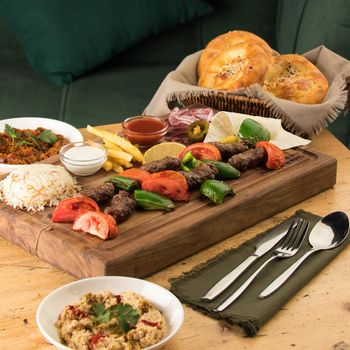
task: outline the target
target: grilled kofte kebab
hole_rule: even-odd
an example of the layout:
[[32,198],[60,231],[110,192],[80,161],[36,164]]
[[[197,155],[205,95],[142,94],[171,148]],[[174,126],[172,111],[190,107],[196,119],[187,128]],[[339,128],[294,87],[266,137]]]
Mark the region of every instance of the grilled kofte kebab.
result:
[[[263,141],[256,144],[255,148],[250,148],[243,142],[232,144],[194,144],[187,147],[191,148],[191,152],[186,151],[177,158],[168,157],[145,165],[140,168],[133,168],[126,170],[120,175],[112,177],[102,184],[93,188],[88,188],[81,192],[81,196],[61,201],[55,209],[52,218],[53,222],[74,222],[73,230],[86,232],[104,239],[114,238],[118,233],[117,222],[121,222],[128,218],[138,207],[148,210],[174,210],[175,206],[172,200],[189,201],[189,191],[199,187],[200,193],[210,199],[216,204],[221,204],[226,195],[234,195],[232,188],[226,183],[216,179],[232,179],[237,177],[241,174],[236,168],[243,170],[265,163],[266,167],[270,169],[277,169],[283,165],[285,161],[283,152],[272,144]],[[194,148],[198,146],[206,148],[206,151],[212,151],[212,159],[204,159],[209,154]],[[106,206],[104,212],[100,211],[99,205]],[[223,159],[228,163],[217,161]],[[138,189],[140,184],[142,189]]]
[[221,155],[221,159],[223,160],[227,160],[234,155],[237,154],[247,151],[249,148],[245,141],[239,141],[241,142],[230,143],[210,142],[210,144],[214,145],[219,151]]
[[145,164],[140,167],[140,169],[147,171],[150,173],[154,173],[167,170],[172,170],[176,171],[180,169],[181,160],[179,158],[171,157],[165,157],[165,158],[151,162]]
[[113,184],[109,182],[106,182],[102,184],[92,188],[89,188],[85,189],[80,193],[84,196],[93,199],[96,203],[101,204],[108,201],[113,197],[115,192],[115,188]]
[[[93,199],[100,204],[111,200],[111,205],[107,207],[105,211],[115,217],[118,222],[125,220],[136,208],[136,202],[127,191],[121,191],[115,195],[115,186],[109,181],[94,188],[85,190],[81,193],[86,196]],[[150,173],[156,173],[168,170],[177,171],[185,177],[189,190],[197,189],[206,179],[214,179],[218,172],[217,168],[212,164],[202,163],[189,171],[180,171],[181,162],[178,158],[170,157],[165,157],[163,159],[148,163],[139,168]],[[234,167],[240,170],[245,170],[262,164],[267,161],[268,153],[265,147],[261,147],[249,148],[245,142],[240,142],[231,144],[219,143],[218,142],[212,143],[220,151],[221,157]]]
[[110,206],[106,207],[105,212],[111,215],[119,222],[125,221],[134,211],[136,208],[136,203],[135,199],[130,196],[129,192],[128,192],[124,190],[120,190],[118,193],[113,196],[111,201]]

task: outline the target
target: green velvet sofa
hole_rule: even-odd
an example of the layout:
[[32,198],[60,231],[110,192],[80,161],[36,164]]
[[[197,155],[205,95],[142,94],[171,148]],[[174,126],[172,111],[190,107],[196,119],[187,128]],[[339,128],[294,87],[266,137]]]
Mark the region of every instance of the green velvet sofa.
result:
[[[282,53],[305,52],[319,45],[323,44],[343,57],[350,59],[350,4],[344,0],[218,0],[206,2],[213,8],[210,13],[196,17],[185,23],[180,23],[172,28],[147,37],[105,62],[91,69],[80,77],[62,86],[56,86],[50,83],[28,63],[26,54],[6,17],[0,11],[0,119],[22,116],[36,116],[53,118],[68,122],[78,127],[84,127],[88,123],[95,125],[119,122],[130,116],[140,114],[146,106],[168,72],[174,69],[185,56],[203,48],[208,41],[219,34],[236,29],[244,29],[260,35],[274,48]],[[347,110],[328,127],[343,143],[350,147],[350,119]]]

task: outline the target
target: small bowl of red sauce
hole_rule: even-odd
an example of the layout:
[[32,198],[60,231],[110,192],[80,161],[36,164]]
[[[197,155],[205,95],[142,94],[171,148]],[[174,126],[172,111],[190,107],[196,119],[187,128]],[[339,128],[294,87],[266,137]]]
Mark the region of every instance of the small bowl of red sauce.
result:
[[128,139],[131,143],[140,145],[141,146],[151,146],[159,142],[168,131],[168,124],[166,120],[159,118],[151,116],[135,116],[137,117],[126,118],[122,124],[123,133]]

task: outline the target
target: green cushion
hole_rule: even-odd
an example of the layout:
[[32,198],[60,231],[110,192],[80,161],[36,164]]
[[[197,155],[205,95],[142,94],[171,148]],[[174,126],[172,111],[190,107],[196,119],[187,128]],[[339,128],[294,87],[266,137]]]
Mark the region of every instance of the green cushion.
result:
[[331,50],[350,60],[350,1],[346,0],[297,0],[293,1],[287,0],[279,0],[277,23],[277,42],[278,50],[282,53],[289,53],[294,52],[303,53],[312,49],[320,45],[324,45]]
[[344,110],[337,118],[334,122],[330,124],[327,128],[330,132],[334,135],[345,145],[350,149],[350,111],[348,110]]
[[279,0],[277,10],[276,30],[277,50],[281,53],[294,53],[296,47],[300,22],[302,18],[304,9],[307,2],[307,0],[299,0],[293,1],[283,0]]
[[22,48],[15,35],[4,20],[0,14],[0,63],[5,62],[22,61],[26,61],[26,58]]
[[[277,49],[282,53],[304,53],[320,45],[324,45],[331,50],[344,57],[350,60],[350,1],[346,0],[283,0],[279,0],[278,4],[276,33],[277,37]],[[349,111],[343,111],[334,122],[327,127],[337,138],[350,148],[350,118]]]
[[62,88],[51,85],[39,75],[35,73],[27,62],[7,62],[0,65],[0,107],[0,120],[9,118],[25,116],[30,117],[45,117],[65,121],[77,127],[86,127],[87,124],[98,125],[120,122],[129,116],[141,114],[157,88],[168,72],[174,69],[176,65],[158,64],[160,65],[144,64],[125,65],[121,64],[116,65],[112,63],[104,65],[88,75],[66,85]]
[[176,65],[160,64],[156,65],[148,64],[119,65],[108,64],[89,74],[71,83],[65,90],[64,105],[65,107],[60,119],[68,122],[78,127],[86,127],[87,124],[98,125],[121,122],[128,117],[141,114],[149,102],[158,87],[168,72],[174,69]]
[[203,26],[202,32],[204,44],[206,43],[216,36],[231,30],[244,30],[249,31],[258,35],[268,42],[271,47],[275,48],[276,44],[275,33],[275,27],[277,7],[277,0],[220,0],[216,0],[212,2],[215,10],[211,15],[202,18]]
[[[274,48],[276,43],[275,36],[275,25],[277,6],[277,0],[246,0],[243,2],[240,0],[216,0],[212,2],[214,10],[211,14],[201,17],[172,29],[147,39],[129,49],[116,57],[116,61],[126,63],[154,63],[179,64],[184,57],[203,48],[212,38],[223,33],[236,29],[247,30],[257,34],[263,38]],[[185,38],[190,38],[190,40],[184,39]]]
[[108,0],[37,0],[33,1],[23,0],[0,0],[0,11],[16,34],[23,46],[29,61],[35,69],[42,73],[50,82],[56,85],[63,85],[82,75],[89,70],[106,61],[118,53],[147,37],[210,12],[213,8],[204,0]]
[[1,62],[0,67],[0,119],[4,119],[23,116],[38,117],[44,117],[58,119],[60,114],[62,98],[62,88],[57,87],[50,84],[38,74],[34,72],[31,66],[25,61],[21,62],[13,61],[11,62]]

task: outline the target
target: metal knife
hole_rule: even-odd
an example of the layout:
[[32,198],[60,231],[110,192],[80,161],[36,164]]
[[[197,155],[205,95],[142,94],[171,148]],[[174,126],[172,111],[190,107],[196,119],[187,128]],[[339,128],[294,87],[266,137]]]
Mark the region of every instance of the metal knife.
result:
[[[236,280],[250,265],[269,251],[287,234],[288,230],[293,223],[293,219],[289,219],[277,227],[265,236],[256,244],[254,253],[251,255],[233,270],[217,282],[214,286],[210,288],[207,292],[201,299],[204,301],[209,302],[213,300],[218,296]],[[298,224],[295,221],[294,225]]]

